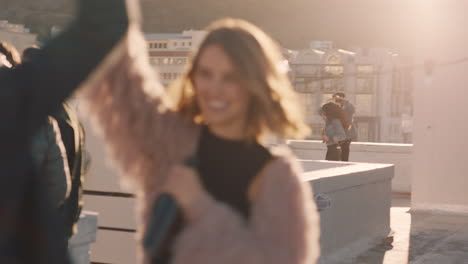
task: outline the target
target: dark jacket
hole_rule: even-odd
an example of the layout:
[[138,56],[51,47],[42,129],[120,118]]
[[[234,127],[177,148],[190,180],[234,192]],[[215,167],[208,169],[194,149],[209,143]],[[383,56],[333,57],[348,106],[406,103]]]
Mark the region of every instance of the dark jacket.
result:
[[70,196],[71,180],[67,157],[57,121],[53,118],[49,117],[46,123],[40,128],[38,132],[33,138],[31,148],[32,158],[36,169],[41,177],[47,184],[49,196],[52,200],[54,206],[58,209],[62,207],[65,201]]
[[357,132],[354,124],[354,120],[355,108],[348,100],[343,100],[342,104],[343,106],[342,107],[345,113],[349,127],[345,128],[346,136],[346,140],[353,140],[357,138]]
[[82,197],[85,172],[85,135],[83,127],[75,110],[71,106],[66,103],[64,103],[58,112],[54,114],[54,116],[58,123],[63,142],[66,152],[67,160],[71,177],[71,187],[70,194],[65,201],[60,211],[63,218],[67,237],[70,237],[77,232],[77,224],[83,205]]
[[30,153],[30,140],[40,127],[47,116],[57,111],[61,104],[90,74],[121,39],[127,30],[128,20],[125,0],[80,0],[78,6],[78,15],[76,20],[61,34],[47,44],[34,59],[29,62],[12,69],[0,68],[0,229],[0,263],[10,263],[63,264],[68,262],[64,231],[55,208],[47,197],[45,183],[38,178],[38,174],[34,167]]

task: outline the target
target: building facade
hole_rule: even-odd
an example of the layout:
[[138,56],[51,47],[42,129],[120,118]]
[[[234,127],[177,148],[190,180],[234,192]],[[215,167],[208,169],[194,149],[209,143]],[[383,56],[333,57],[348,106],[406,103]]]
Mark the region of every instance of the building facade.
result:
[[196,50],[206,34],[204,31],[198,31],[191,30],[173,34],[171,33],[146,34],[145,36],[148,46],[150,61],[151,64],[159,74],[162,84],[166,86],[179,77],[184,71],[190,57],[192,53]]
[[30,33],[29,29],[25,28],[24,25],[18,24],[12,24],[5,20],[0,20],[0,40],[7,42],[15,46],[20,53],[26,48],[31,46],[37,43],[37,35]]
[[358,141],[377,142],[392,142],[396,143],[403,142],[403,136],[401,132],[402,114],[412,115],[412,78],[409,66],[411,62],[402,58],[386,49],[355,49],[351,51],[340,49],[318,49],[310,48],[305,50],[297,51],[295,56],[291,56],[289,60],[291,71],[291,77],[294,88],[300,95],[307,121],[313,132],[311,139],[320,139],[323,121],[319,113],[321,105],[329,101],[334,93],[339,92],[345,93],[347,99],[356,107],[355,122],[358,133]]

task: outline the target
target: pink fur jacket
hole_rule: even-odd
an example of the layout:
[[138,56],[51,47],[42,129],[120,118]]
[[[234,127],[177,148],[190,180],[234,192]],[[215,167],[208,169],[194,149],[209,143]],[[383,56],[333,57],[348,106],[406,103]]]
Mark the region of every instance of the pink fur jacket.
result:
[[[170,102],[155,77],[156,73],[148,64],[146,44],[137,25],[130,27],[126,37],[97,70],[81,91],[87,103],[87,108],[106,140],[112,157],[126,176],[136,188],[139,202],[141,225],[139,229],[140,235],[145,231],[149,210],[165,181],[168,170],[175,164],[179,164],[194,153],[199,137],[199,126],[170,110]],[[198,216],[189,220],[174,243],[172,264],[311,264],[316,262],[319,254],[319,224],[318,215],[309,185],[301,179],[301,167],[292,154],[274,154],[275,158],[260,172],[253,182],[249,191],[252,211],[250,219],[246,222],[238,213],[207,195],[189,210]],[[143,252],[140,257],[140,263],[150,263]]]

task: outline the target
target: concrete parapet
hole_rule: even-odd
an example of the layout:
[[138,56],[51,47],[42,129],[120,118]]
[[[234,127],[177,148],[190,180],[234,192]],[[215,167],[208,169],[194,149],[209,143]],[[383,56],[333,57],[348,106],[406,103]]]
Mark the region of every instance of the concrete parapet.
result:
[[320,241],[322,254],[319,263],[338,263],[344,259],[356,256],[372,247],[377,241],[386,237],[390,232],[391,182],[394,175],[394,166],[382,164],[350,163],[319,161],[307,161],[302,161],[305,171],[303,175],[304,179],[310,182],[314,191],[315,197],[320,213],[320,221],[321,237]]
[[[392,182],[392,191],[399,193],[410,193],[411,191],[412,165],[413,145],[409,144],[393,144],[381,143],[359,142],[353,142],[351,146],[350,158],[351,162],[377,163],[382,164],[395,164],[395,176]],[[322,160],[325,158],[326,150],[326,145],[320,141],[308,140],[292,140],[287,142],[292,150],[298,157],[299,159],[310,160]]]

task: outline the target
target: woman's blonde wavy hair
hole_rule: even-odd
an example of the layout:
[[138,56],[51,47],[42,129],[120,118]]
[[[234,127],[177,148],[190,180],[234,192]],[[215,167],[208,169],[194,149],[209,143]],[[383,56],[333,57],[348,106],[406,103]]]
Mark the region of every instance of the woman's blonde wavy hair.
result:
[[187,69],[180,79],[170,87],[170,92],[175,100],[175,110],[199,123],[203,122],[195,94],[193,78],[201,55],[206,48],[212,45],[219,45],[224,50],[239,73],[242,84],[246,87],[251,97],[248,112],[246,138],[257,140],[268,134],[283,138],[303,138],[309,133],[309,128],[303,121],[303,117],[300,106],[286,73],[286,69],[282,64],[284,60],[275,42],[261,30],[255,26],[243,20],[230,18],[220,20],[213,23],[207,28],[208,34],[192,58]]

